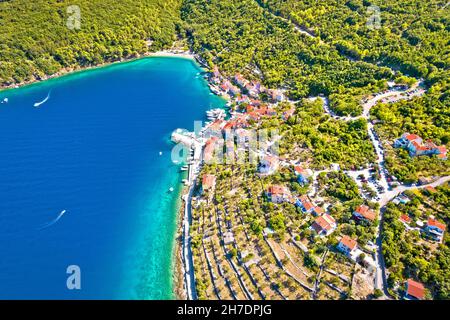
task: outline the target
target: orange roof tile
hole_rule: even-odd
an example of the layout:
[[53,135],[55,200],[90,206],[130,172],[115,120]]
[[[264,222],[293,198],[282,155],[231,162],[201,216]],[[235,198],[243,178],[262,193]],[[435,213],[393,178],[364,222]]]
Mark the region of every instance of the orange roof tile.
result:
[[415,281],[411,279],[408,279],[407,282],[407,294],[411,296],[421,300],[422,299],[425,297],[425,289],[423,284]]
[[417,140],[417,139],[421,139],[421,137],[415,134],[407,134],[405,138],[410,141]]
[[284,194],[290,193],[286,187],[278,185],[273,185],[269,187],[268,192],[271,194],[279,195]]
[[341,244],[345,246],[351,250],[353,250],[357,245],[357,241],[353,239],[346,235],[344,235],[340,241]]
[[202,179],[202,186],[204,190],[206,190],[210,189],[214,186],[216,179],[215,175],[205,174]]
[[411,219],[408,215],[404,214],[403,213],[400,217],[400,220],[407,223],[410,223]]
[[313,208],[315,209],[314,210],[317,215],[320,215],[324,213],[325,212],[323,208],[317,206]]
[[323,215],[316,218],[312,226],[317,232],[320,232],[322,230],[329,231],[333,228],[335,224],[335,220],[330,215],[326,214]]
[[368,206],[364,205],[361,205],[354,211],[366,219],[373,221],[375,220],[376,215]]
[[429,218],[427,222],[428,226],[430,226],[435,227],[445,232],[446,226],[445,224],[440,222],[435,219]]

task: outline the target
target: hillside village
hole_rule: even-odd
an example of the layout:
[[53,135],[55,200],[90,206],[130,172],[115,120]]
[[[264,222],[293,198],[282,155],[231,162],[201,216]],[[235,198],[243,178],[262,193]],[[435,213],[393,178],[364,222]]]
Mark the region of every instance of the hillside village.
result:
[[[184,233],[185,243],[189,238],[193,256],[185,255],[184,260],[191,258],[194,269],[189,279],[195,283],[195,289],[187,290],[187,294],[202,299],[365,299],[389,298],[423,299],[432,295],[414,272],[409,279],[390,277],[390,267],[385,265],[383,214],[391,205],[411,201],[408,192],[416,190],[430,190],[450,180],[448,176],[430,178],[423,183],[404,184],[388,172],[384,165],[384,146],[407,149],[411,157],[427,156],[446,161],[446,146],[436,146],[432,141],[424,141],[417,135],[405,133],[395,141],[381,141],[370,119],[369,110],[381,100],[378,94],[364,101],[365,114],[361,117],[343,119],[333,114],[325,97],[308,99],[307,103],[320,103],[322,120],[351,124],[356,123],[367,132],[364,139],[371,145],[374,160],[349,166],[344,162],[318,166],[311,157],[310,150],[283,149],[283,139],[289,134],[283,127],[302,113],[299,102],[289,101],[282,91],[264,88],[259,82],[247,80],[239,74],[227,79],[215,67],[208,79],[213,93],[226,97],[229,101],[229,117],[212,118],[189,146],[194,150],[202,147],[202,156],[187,159],[194,173],[186,206],[192,208],[189,233]],[[423,242],[433,246],[444,241],[447,225],[430,213],[423,221],[414,222]],[[411,97],[398,92],[420,92],[415,88],[396,87],[380,94],[383,98],[391,96],[389,103]],[[279,123],[277,134],[268,142],[258,144],[256,131],[270,128],[275,123]],[[410,216],[403,215],[397,219],[408,229],[411,222]]]

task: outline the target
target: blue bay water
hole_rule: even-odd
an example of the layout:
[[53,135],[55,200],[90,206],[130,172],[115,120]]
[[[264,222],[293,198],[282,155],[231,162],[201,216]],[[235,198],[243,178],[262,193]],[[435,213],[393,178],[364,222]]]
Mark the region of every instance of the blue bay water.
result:
[[[202,120],[206,109],[223,106],[224,101],[210,94],[205,82],[198,74],[201,70],[191,60],[174,58],[148,58],[79,73],[17,89],[0,92],[0,100],[8,96],[9,103],[0,105],[0,299],[51,299],[173,299],[173,253],[181,175],[178,167],[169,160],[172,146],[169,140],[171,132],[177,128],[193,129],[193,120]],[[68,290],[66,286],[66,267],[77,264],[81,270],[81,290]],[[57,222],[44,229],[40,228],[57,218],[63,209],[67,211]],[[43,100],[50,91],[50,99],[38,108],[33,107],[34,103]],[[175,192],[167,191],[174,186]]]

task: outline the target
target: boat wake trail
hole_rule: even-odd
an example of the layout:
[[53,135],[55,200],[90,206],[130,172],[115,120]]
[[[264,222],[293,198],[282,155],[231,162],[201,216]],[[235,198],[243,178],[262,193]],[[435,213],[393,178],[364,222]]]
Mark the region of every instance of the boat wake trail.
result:
[[38,229],[41,230],[42,230],[47,228],[53,225],[58,222],[61,218],[66,212],[66,210],[63,210],[55,219],[43,225]]
[[38,107],[43,104],[47,101],[48,101],[50,97],[50,92],[52,91],[50,91],[45,99],[39,102],[34,103],[34,107]]

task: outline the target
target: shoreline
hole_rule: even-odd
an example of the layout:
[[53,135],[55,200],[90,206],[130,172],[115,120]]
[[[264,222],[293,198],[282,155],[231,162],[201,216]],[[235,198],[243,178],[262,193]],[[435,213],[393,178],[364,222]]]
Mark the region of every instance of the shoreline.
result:
[[188,297],[185,285],[185,276],[184,278],[185,269],[183,255],[183,225],[185,208],[186,204],[183,198],[187,194],[188,188],[187,186],[183,185],[178,196],[181,202],[177,212],[176,221],[177,226],[175,236],[175,245],[173,255],[174,270],[175,272],[173,275],[173,293],[175,300],[188,300]]
[[0,86],[0,92],[6,92],[10,90],[17,89],[41,83],[50,80],[83,72],[107,67],[123,63],[127,63],[147,58],[156,58],[160,57],[171,58],[177,58],[188,59],[196,62],[201,68],[205,67],[191,51],[168,49],[152,52],[147,52],[135,57],[124,58],[120,60],[112,61],[107,61],[99,64],[86,66],[66,67],[51,75],[47,75],[41,78],[29,80],[5,86]]

